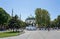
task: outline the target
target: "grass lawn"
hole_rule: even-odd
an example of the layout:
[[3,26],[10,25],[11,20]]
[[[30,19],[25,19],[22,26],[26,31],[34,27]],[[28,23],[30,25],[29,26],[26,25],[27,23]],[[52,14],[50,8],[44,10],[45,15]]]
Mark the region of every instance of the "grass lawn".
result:
[[7,37],[16,36],[20,34],[20,32],[0,32],[0,38]]

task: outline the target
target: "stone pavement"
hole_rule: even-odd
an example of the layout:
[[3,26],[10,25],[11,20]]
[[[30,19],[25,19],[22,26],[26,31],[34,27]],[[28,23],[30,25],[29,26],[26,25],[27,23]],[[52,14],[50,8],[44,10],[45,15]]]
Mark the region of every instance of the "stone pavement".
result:
[[39,30],[33,31],[29,31],[25,30],[25,33],[18,36],[11,37],[1,38],[0,39],[60,39],[60,31],[55,30],[47,31]]

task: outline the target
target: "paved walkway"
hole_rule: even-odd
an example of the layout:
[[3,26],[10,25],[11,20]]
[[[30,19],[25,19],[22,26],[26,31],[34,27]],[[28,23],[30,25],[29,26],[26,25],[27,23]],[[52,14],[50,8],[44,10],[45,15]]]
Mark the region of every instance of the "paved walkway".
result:
[[35,31],[25,31],[25,33],[21,35],[12,37],[0,38],[1,39],[60,39],[60,31],[55,31],[57,30],[53,31],[48,31],[50,32],[46,31],[40,31],[42,30],[38,31],[39,30]]

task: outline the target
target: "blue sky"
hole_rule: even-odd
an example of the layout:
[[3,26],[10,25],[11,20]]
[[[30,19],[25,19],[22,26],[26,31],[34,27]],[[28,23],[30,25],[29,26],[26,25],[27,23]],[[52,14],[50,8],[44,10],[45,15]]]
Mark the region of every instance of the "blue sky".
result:
[[12,11],[12,7],[14,10],[14,16],[16,13],[19,17],[21,13],[21,17],[23,21],[24,20],[29,16],[30,16],[30,14],[33,16],[35,16],[35,12],[36,8],[40,8],[48,10],[51,16],[51,20],[55,19],[59,14],[60,16],[60,0],[0,0],[0,7],[4,8],[6,11],[7,12],[11,15]]

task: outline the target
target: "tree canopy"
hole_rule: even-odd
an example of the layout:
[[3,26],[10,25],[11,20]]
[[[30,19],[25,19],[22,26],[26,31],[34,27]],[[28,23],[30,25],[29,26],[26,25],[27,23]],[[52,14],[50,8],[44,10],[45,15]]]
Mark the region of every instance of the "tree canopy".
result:
[[50,23],[50,15],[48,11],[44,9],[38,8],[35,10],[36,19],[36,23],[37,23],[39,27],[42,26],[48,26]]
[[10,19],[10,15],[2,8],[0,8],[0,25],[3,24],[8,23],[8,22]]

